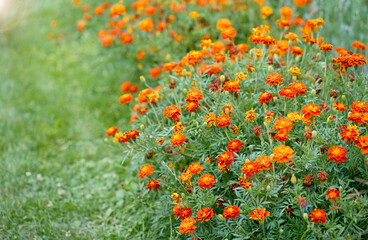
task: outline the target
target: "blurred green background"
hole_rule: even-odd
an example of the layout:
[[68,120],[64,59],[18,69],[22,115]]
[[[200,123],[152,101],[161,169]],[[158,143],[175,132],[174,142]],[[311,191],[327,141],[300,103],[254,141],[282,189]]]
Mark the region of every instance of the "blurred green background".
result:
[[[118,102],[120,84],[131,77],[124,72],[132,66],[123,62],[117,63],[110,61],[109,56],[105,56],[94,35],[87,32],[81,34],[75,30],[76,23],[81,17],[81,11],[73,7],[72,0],[56,0],[48,1],[30,0],[24,19],[12,30],[0,33],[0,218],[0,239],[63,239],[67,237],[74,239],[124,239],[130,236],[144,237],[145,219],[144,211],[137,202],[134,191],[138,184],[131,180],[132,171],[127,171],[128,165],[121,165],[122,156],[118,146],[104,141],[104,132],[107,127],[114,125],[127,128],[127,118],[128,114]],[[368,44],[368,0],[315,0],[312,6],[317,12],[310,13],[310,17],[322,17],[326,23],[322,33],[326,40],[337,46],[348,47],[356,39]],[[0,11],[0,28],[4,28],[21,15],[26,0],[0,0],[5,7]],[[60,39],[48,40],[47,35],[51,32]],[[55,19],[58,27],[51,29],[50,24]],[[127,183],[124,191],[121,187],[120,182]]]

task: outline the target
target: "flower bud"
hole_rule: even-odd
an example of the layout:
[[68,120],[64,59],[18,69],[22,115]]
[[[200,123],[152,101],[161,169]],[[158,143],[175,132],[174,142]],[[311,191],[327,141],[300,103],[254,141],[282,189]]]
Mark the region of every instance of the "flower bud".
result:
[[142,124],[140,126],[141,131],[142,130],[143,130],[145,126]]
[[266,189],[268,190],[266,191],[270,191],[271,189],[270,185],[267,185]]
[[249,145],[249,150],[251,150],[252,151],[254,147],[254,145]]
[[170,162],[168,165],[169,168],[172,168],[173,166],[172,162],[171,164]]
[[185,194],[183,192],[181,195],[182,198],[185,198]]
[[342,100],[345,101],[346,101],[346,95],[342,95]]
[[295,61],[298,62],[299,62],[301,58],[300,55],[298,55],[295,57]]
[[188,91],[185,87],[183,90],[183,94],[184,92],[186,94]]
[[138,69],[143,69],[143,65],[140,63],[138,63],[137,66]]
[[250,160],[248,159],[246,159],[245,162],[246,163],[250,162]]
[[238,230],[244,232],[246,231],[241,227],[243,226],[239,226]]
[[280,232],[281,235],[283,233],[283,229],[280,229],[279,233]]
[[309,214],[305,213],[304,212],[303,217],[305,220],[308,220],[308,215]]
[[294,174],[291,178],[291,180],[292,184],[296,184],[297,180]]
[[317,135],[317,131],[313,130],[315,131],[312,131],[312,138],[315,138]]
[[278,102],[278,97],[276,96],[274,96],[273,99],[274,102]]
[[268,69],[270,72],[274,70],[273,69],[272,65],[268,65]]
[[311,93],[313,96],[316,95],[316,91],[317,90],[313,89],[312,88]]
[[107,142],[108,142],[108,138],[104,138],[104,141]]
[[271,154],[270,157],[272,161],[274,157],[274,154]]
[[151,140],[153,137],[152,135],[149,136]]
[[165,56],[166,60],[170,60],[171,56],[172,55],[168,54]]
[[225,80],[225,76],[223,75],[220,76],[220,81],[223,83]]
[[224,221],[224,218],[222,214],[218,214],[219,219],[222,221]]
[[321,62],[321,65],[324,70],[326,67],[326,63],[325,62]]
[[145,77],[144,76],[140,76],[140,78],[141,82],[145,82]]
[[273,57],[274,61],[278,62],[279,61],[279,57],[278,54],[274,54]]

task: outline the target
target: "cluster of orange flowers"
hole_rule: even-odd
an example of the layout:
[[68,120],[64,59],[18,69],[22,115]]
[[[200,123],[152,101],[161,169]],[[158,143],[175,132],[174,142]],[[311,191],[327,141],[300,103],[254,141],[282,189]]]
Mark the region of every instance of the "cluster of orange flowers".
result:
[[[350,52],[341,48],[334,48],[339,57],[333,58],[334,45],[312,37],[324,24],[323,18],[312,19],[305,22],[293,17],[293,11],[286,6],[279,10],[282,17],[275,22],[283,34],[276,38],[272,36],[268,24],[253,28],[248,43],[235,44],[239,36],[229,19],[222,18],[217,21],[218,37],[223,40],[215,41],[209,36],[204,36],[200,42],[201,49],[190,51],[176,62],[171,61],[151,69],[149,75],[154,78],[166,73],[159,82],[162,86],[144,89],[138,93],[138,104],[134,105],[131,121],[141,125],[148,146],[135,146],[150,160],[154,154],[159,156],[160,164],[154,161],[141,167],[139,178],[152,177],[146,187],[151,191],[158,188],[162,192],[170,191],[173,202],[173,215],[180,220],[179,231],[183,234],[193,234],[208,221],[215,221],[215,212],[221,221],[234,221],[244,210],[238,200],[234,200],[234,193],[250,195],[271,189],[272,183],[284,189],[303,182],[308,192],[321,190],[331,205],[344,201],[344,193],[333,188],[332,179],[328,188],[323,189],[323,183],[327,181],[328,174],[323,169],[331,173],[343,165],[348,168],[355,146],[359,148],[362,154],[368,154],[368,136],[361,136],[363,126],[368,126],[368,107],[365,100],[352,102],[344,97],[338,98],[336,90],[328,90],[331,86],[340,89],[340,84],[348,78],[348,74],[335,74],[336,67],[332,69],[333,64],[345,68],[367,64],[364,55]],[[306,210],[308,203],[306,198],[299,196],[291,200],[301,207],[302,214],[306,211],[304,218],[316,224],[325,224],[328,214],[323,209]],[[254,201],[248,218],[263,224],[267,217],[276,217],[275,210],[266,211],[261,201]],[[125,144],[130,139],[135,140],[139,134],[135,129],[122,135],[115,126],[106,131],[106,136],[114,136],[114,140]],[[153,31],[153,22],[147,18],[138,23],[142,31]],[[126,93],[119,98],[121,104],[128,104],[134,99],[132,93]],[[126,10],[119,5],[109,12],[114,17],[121,16]],[[312,189],[314,178],[312,171],[317,172],[322,188]],[[273,14],[271,7],[263,6],[261,12],[264,19]],[[365,44],[355,41],[351,47],[360,51],[365,51]],[[292,24],[301,26],[301,34],[290,32]],[[312,1],[294,0],[295,4],[301,7]],[[154,10],[143,4],[141,10],[146,13]],[[212,199],[212,195],[222,196],[215,199],[202,201],[202,195]],[[324,52],[325,63],[311,65],[315,62],[322,63],[320,51]],[[295,175],[305,174],[303,180],[297,181]],[[307,44],[309,52],[304,52],[302,47]],[[340,137],[333,141],[335,130]],[[268,185],[261,186],[267,181],[275,181]],[[290,206],[286,214],[291,214],[293,210]],[[329,80],[330,76],[334,76],[337,80]],[[293,185],[288,185],[288,176]],[[223,191],[227,183],[229,190]],[[322,203],[318,202],[318,207],[323,208]],[[139,111],[143,118],[137,117]],[[319,73],[312,77],[314,71]],[[302,63],[311,60],[310,64]],[[155,174],[154,167],[159,169]]]

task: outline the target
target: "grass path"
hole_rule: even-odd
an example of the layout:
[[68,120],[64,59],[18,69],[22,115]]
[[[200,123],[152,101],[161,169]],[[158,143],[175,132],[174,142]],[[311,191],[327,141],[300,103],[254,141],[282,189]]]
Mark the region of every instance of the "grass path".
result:
[[123,191],[118,183],[130,176],[122,177],[121,155],[119,149],[104,141],[103,134],[108,124],[124,126],[124,119],[119,104],[114,104],[118,96],[119,79],[110,78],[107,70],[102,68],[99,63],[104,59],[99,58],[93,44],[83,41],[72,41],[78,36],[71,27],[61,42],[49,41],[46,37],[51,20],[63,12],[58,21],[61,26],[73,22],[67,18],[72,16],[70,2],[64,7],[61,0],[54,0],[47,3],[33,2],[22,24],[12,31],[0,35],[0,172],[0,239],[63,239],[70,234],[72,239],[85,239],[120,238],[128,232],[122,232],[122,225],[126,225],[127,219],[122,217],[127,198],[123,198]]

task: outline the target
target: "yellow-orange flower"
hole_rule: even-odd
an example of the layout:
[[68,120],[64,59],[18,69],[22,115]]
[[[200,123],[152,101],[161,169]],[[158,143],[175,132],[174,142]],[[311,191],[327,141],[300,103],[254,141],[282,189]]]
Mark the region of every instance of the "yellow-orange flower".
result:
[[261,7],[261,10],[260,8],[262,18],[264,18],[264,19],[269,16],[273,14],[273,12],[272,8],[268,6],[263,6],[265,7]]
[[174,134],[173,135],[170,140],[170,142],[172,145],[173,146],[178,146],[182,145],[185,141],[186,140],[184,134],[183,134],[180,132]]
[[216,119],[217,126],[221,128],[225,128],[226,126],[230,126],[232,121],[231,120],[229,116],[222,114],[223,115],[219,115]]
[[255,209],[251,212],[249,216],[250,216],[249,219],[255,220],[261,222],[263,222],[266,217],[270,216],[270,212],[268,210],[267,212],[265,208],[259,209],[257,208]]
[[198,211],[197,212],[196,220],[199,221],[201,221],[202,224],[204,220],[205,221],[208,222],[214,215],[214,213],[212,209],[208,207],[203,207],[205,208],[202,208]]
[[310,218],[310,221],[312,221],[316,224],[320,223],[324,224],[325,223],[327,219],[326,216],[326,212],[320,209],[315,209],[309,214]]
[[108,128],[105,133],[107,137],[108,136],[109,137],[114,135],[118,130],[119,129],[115,126]]
[[282,75],[274,72],[272,73],[271,73],[267,76],[266,80],[266,84],[273,85],[278,85],[282,83],[283,82],[282,80],[284,79]]
[[329,189],[326,193],[327,197],[328,195],[328,200],[335,200],[340,197],[340,194],[338,190],[334,189]]
[[143,165],[139,171],[139,176],[140,178],[149,177],[154,171],[154,167],[151,165]]
[[240,213],[240,209],[235,205],[231,206],[229,206],[224,209],[223,215],[226,220],[231,219],[229,218],[233,218],[233,219],[237,217]]
[[302,114],[304,114],[304,117],[307,118],[311,118],[311,116],[319,116],[321,112],[320,107],[314,104],[308,104],[304,106],[303,106],[301,110]]
[[252,109],[246,112],[246,116],[245,120],[247,121],[251,121],[254,122],[259,114],[254,112],[254,110]]
[[139,27],[141,31],[146,32],[152,31],[154,27],[154,22],[151,18],[147,18],[143,20],[139,23]]
[[273,160],[273,161],[282,163],[285,162],[289,162],[291,158],[295,156],[293,153],[294,153],[293,149],[290,147],[285,145],[281,145],[277,147],[276,146],[273,152],[274,155]]
[[179,109],[176,105],[172,105],[167,107],[164,109],[164,118],[169,117],[173,119],[171,120],[178,121],[179,119],[180,114],[181,116],[180,111],[181,111],[180,108]]
[[345,162],[347,160],[346,155],[346,151],[343,147],[339,146],[332,146],[328,151],[328,157],[332,163],[334,160],[338,163]]
[[188,172],[193,175],[198,174],[202,173],[200,172],[205,168],[198,162],[194,162],[196,163],[192,163],[188,168],[187,172]]
[[216,179],[210,174],[205,174],[203,175],[202,175],[198,181],[199,186],[200,188],[204,188],[209,189],[207,188],[213,187],[213,185],[216,181]]
[[196,222],[194,218],[193,217],[189,217],[182,220],[182,221],[179,227],[180,233],[184,233],[186,235],[190,233],[194,233],[194,230],[198,227],[194,225]]
[[211,127],[216,125],[216,118],[215,114],[211,113],[208,113],[206,116],[206,120],[207,126]]

